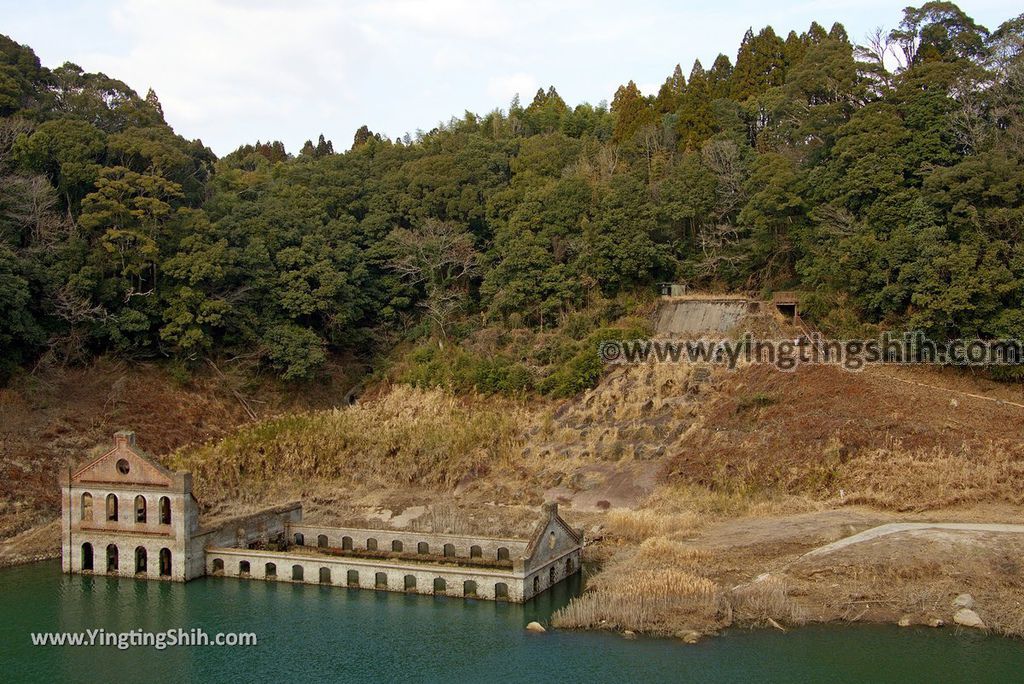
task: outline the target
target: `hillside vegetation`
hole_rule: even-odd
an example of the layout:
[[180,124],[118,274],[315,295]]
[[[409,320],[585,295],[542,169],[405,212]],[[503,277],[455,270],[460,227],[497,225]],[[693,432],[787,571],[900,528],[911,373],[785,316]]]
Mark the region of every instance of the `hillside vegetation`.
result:
[[[82,361],[98,353],[173,359],[187,372],[211,357],[296,381],[318,376],[331,354],[346,351],[374,364],[399,342],[434,337],[460,343],[485,325],[546,330],[572,322],[572,312],[625,292],[644,291],[660,280],[683,280],[696,287],[759,291],[798,286],[811,294],[804,308],[823,328],[847,333],[876,326],[919,328],[941,342],[952,337],[1024,337],[1024,265],[1022,225],[1022,16],[990,31],[948,2],[930,2],[889,18],[896,27],[869,37],[849,37],[840,23],[778,33],[771,26],[745,33],[733,58],[722,53],[710,66],[675,67],[656,96],[644,96],[632,81],[618,88],[609,104],[566,104],[553,86],[502,110],[465,116],[393,141],[362,127],[346,152],[321,137],[292,156],[276,142],[248,144],[219,160],[201,143],[176,136],[152,90],[143,98],[115,78],[86,72],[74,64],[45,68],[30,48],[0,36],[0,365],[7,376],[22,368]],[[512,358],[482,381],[492,389],[569,394],[581,386],[535,376]],[[429,370],[413,379],[434,382],[438,376]]]

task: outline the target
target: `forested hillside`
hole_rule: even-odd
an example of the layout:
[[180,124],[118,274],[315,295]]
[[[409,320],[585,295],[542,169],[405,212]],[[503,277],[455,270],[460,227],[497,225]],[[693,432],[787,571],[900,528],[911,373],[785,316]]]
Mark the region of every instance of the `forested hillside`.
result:
[[[464,340],[481,326],[540,331],[573,322],[572,312],[671,280],[703,288],[760,292],[797,287],[812,294],[807,311],[824,329],[847,334],[877,326],[923,330],[935,337],[1024,337],[1024,14],[988,31],[949,2],[931,2],[890,18],[897,28],[863,39],[814,23],[803,32],[747,31],[734,59],[722,53],[710,66],[675,67],[656,96],[646,98],[632,81],[617,89],[610,105],[569,104],[551,87],[504,110],[462,116],[427,132],[392,140],[361,127],[345,152],[322,137],[293,156],[276,142],[249,144],[218,160],[204,144],[174,134],[152,90],[143,98],[119,80],[70,65],[45,69],[31,49],[0,35],[0,378],[42,362],[77,362],[102,353],[171,359],[185,367],[208,358],[248,361],[289,380],[315,377],[330,353],[345,351],[370,358],[410,338]],[[501,366],[496,386],[533,387],[531,379]],[[686,54],[683,46],[665,53],[667,63]]]

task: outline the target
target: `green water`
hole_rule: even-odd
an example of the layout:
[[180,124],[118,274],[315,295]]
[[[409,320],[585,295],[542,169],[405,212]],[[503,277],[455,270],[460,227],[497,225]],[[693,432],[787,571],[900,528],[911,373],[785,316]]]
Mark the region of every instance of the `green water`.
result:
[[[98,577],[63,577],[56,562],[0,570],[0,681],[191,681],[212,682],[261,681],[562,682],[629,682],[638,681],[879,682],[1024,681],[1024,643],[947,629],[870,627],[810,627],[783,634],[776,631],[734,631],[695,645],[656,639],[626,640],[616,635],[572,632],[526,633],[522,627],[532,619],[544,620],[579,587],[563,586],[524,606],[290,584],[205,577],[185,585]],[[260,642],[253,647],[140,648],[32,646],[29,632],[102,628],[108,631],[190,629],[198,626],[208,632],[255,632]]]

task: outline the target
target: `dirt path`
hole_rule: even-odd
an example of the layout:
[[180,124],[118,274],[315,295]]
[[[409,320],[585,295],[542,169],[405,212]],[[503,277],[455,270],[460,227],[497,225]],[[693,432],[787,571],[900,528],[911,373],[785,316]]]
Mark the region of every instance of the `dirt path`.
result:
[[928,530],[947,530],[971,532],[988,532],[1024,534],[1024,524],[972,523],[929,523],[901,522],[881,525],[833,542],[812,550],[805,554],[802,558],[825,555],[849,546],[900,532]]

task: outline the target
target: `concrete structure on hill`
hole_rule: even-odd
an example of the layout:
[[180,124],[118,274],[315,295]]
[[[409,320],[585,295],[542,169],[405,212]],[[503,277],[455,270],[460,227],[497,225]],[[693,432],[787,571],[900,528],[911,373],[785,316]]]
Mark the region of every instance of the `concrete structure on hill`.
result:
[[62,566],[65,573],[108,574],[140,578],[185,581],[205,574],[250,579],[327,584],[350,587],[524,602],[580,570],[583,537],[560,517],[556,503],[544,504],[541,518],[528,538],[503,538],[379,529],[316,526],[302,522],[302,503],[295,502],[203,526],[189,473],[170,471],[136,446],[134,432],[117,432],[112,450],[62,474]]

